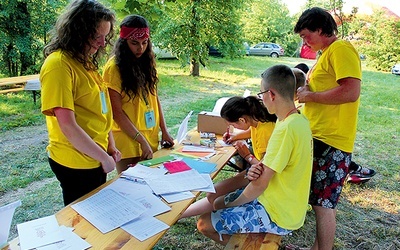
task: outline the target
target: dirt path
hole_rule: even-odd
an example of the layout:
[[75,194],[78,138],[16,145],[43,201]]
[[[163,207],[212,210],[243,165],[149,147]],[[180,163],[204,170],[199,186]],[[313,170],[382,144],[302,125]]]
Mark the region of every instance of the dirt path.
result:
[[[29,149],[33,146],[38,145],[43,143],[47,143],[47,133],[46,124],[37,126],[21,127],[6,131],[0,133],[0,153],[3,157],[13,152],[19,152],[23,150]],[[25,194],[39,189],[47,184],[56,180],[54,177],[46,179],[31,183],[25,188],[20,188],[16,190],[10,191],[0,196],[0,205],[9,203],[19,199]]]

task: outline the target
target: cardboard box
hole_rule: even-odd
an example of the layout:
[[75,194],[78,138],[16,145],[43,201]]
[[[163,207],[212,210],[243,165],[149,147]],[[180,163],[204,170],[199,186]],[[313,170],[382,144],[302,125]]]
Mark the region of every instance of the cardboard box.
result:
[[225,133],[227,129],[227,125],[226,121],[222,118],[221,118],[219,113],[216,113],[203,111],[198,114],[198,125],[197,130],[200,132],[210,132],[221,135]]

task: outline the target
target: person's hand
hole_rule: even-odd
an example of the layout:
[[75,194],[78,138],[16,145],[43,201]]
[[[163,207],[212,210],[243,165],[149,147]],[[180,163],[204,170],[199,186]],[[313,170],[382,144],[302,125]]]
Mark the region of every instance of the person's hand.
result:
[[167,132],[163,132],[165,133],[162,133],[162,145],[164,144],[168,145],[168,148],[172,147],[174,144],[174,140],[172,136]]
[[308,101],[308,94],[309,96],[312,92],[310,90],[309,85],[304,85],[306,86],[301,87],[300,86],[297,90],[296,96],[299,103],[304,103]]
[[113,157],[109,155],[103,160],[105,161],[101,161],[101,165],[103,169],[104,172],[107,173],[111,172],[112,171],[116,168],[116,163]]
[[112,156],[115,162],[119,162],[121,159],[122,154],[121,153],[117,148],[113,146],[109,146],[108,150],[107,151],[108,154]]
[[251,154],[251,153],[245,142],[246,141],[241,140],[240,141],[236,141],[233,145],[238,152],[240,156],[244,158],[250,154]]
[[258,179],[262,173],[264,169],[264,165],[260,162],[258,163],[253,165],[247,170],[246,177],[249,181],[252,181]]
[[142,152],[141,159],[143,160],[148,159],[152,159],[153,157],[153,151],[150,146],[148,142],[147,141],[146,139],[144,142],[140,143],[141,148]]

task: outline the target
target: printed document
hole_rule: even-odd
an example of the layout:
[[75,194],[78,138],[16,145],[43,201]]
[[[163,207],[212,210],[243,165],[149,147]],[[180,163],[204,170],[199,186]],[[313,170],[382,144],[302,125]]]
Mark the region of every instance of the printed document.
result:
[[147,209],[142,204],[128,199],[112,189],[103,189],[86,199],[70,206],[103,233],[106,233],[121,226],[122,225],[140,216]]
[[31,249],[50,244],[64,240],[64,238],[59,229],[60,228],[55,216],[55,215],[45,217],[23,223],[17,225],[17,227],[19,238],[21,250]]
[[185,191],[195,190],[207,187],[210,185],[196,170],[189,170],[187,171],[172,174],[164,175],[154,179],[146,180],[147,183],[152,189],[155,194],[163,194],[180,192]]
[[169,225],[153,217],[147,216],[142,216],[122,226],[121,228],[136,238],[141,241],[143,241],[155,235],[160,232],[169,228]]

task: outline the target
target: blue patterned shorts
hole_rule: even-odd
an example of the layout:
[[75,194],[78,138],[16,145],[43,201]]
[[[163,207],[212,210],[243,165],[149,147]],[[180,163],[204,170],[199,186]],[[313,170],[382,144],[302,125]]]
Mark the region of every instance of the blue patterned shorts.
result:
[[[283,229],[270,220],[270,217],[262,205],[256,199],[251,202],[236,207],[232,207],[215,211],[211,213],[211,219],[214,229],[220,234],[228,234],[230,235],[238,233],[270,233],[280,235],[286,235],[292,232],[292,230]],[[225,196],[225,202],[230,202],[236,199],[243,191],[243,189],[239,189],[234,192],[230,193]]]

